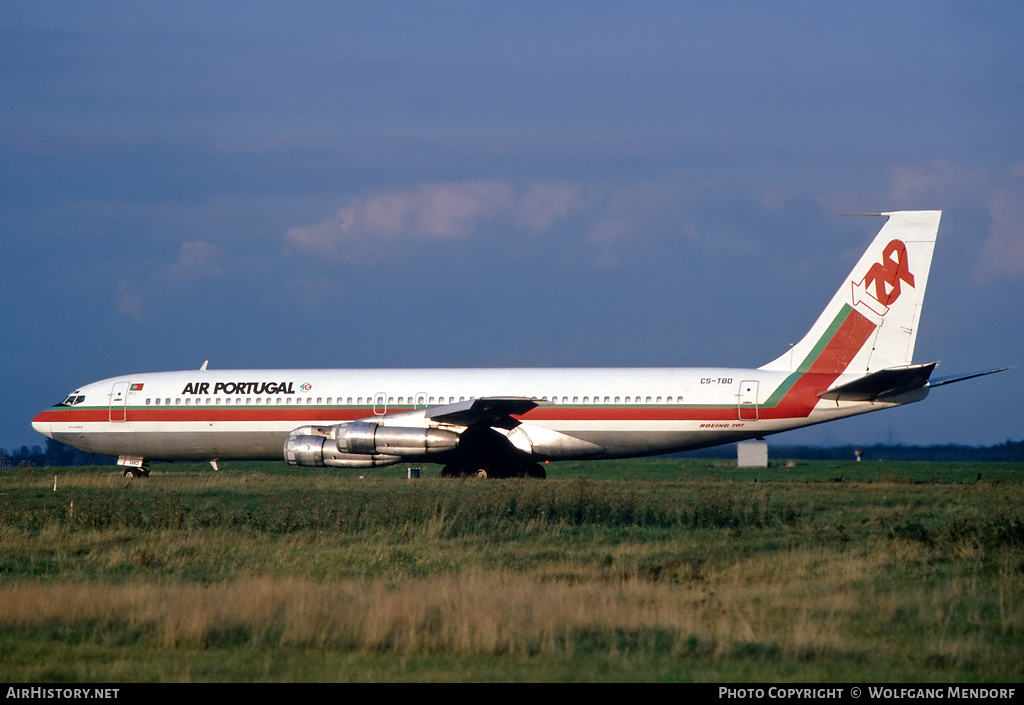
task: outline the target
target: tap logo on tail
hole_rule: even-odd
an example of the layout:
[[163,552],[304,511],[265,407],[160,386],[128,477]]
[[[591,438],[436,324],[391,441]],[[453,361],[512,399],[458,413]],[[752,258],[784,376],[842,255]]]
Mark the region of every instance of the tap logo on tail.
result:
[[901,282],[914,287],[914,276],[909,270],[906,246],[902,240],[894,239],[887,244],[883,250],[881,261],[875,263],[870,267],[860,283],[851,282],[853,305],[863,304],[878,316],[887,315],[890,306],[901,296]]

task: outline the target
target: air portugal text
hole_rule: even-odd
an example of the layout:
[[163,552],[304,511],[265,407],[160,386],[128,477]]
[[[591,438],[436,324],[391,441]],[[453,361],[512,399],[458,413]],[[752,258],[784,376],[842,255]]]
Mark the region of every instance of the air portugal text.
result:
[[[214,396],[219,393],[229,394],[249,394],[253,395],[294,394],[294,382],[215,382],[213,392]],[[185,386],[181,394],[204,395],[209,394],[210,382],[189,382]]]

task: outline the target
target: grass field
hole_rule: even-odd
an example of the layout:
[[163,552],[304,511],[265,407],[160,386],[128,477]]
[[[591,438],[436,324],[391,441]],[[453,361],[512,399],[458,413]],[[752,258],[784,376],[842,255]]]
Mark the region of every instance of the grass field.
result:
[[124,480],[109,467],[12,469],[0,483],[0,678],[9,682],[259,681],[1019,681],[1024,675],[1024,490],[1020,464],[780,462],[765,470],[739,469],[728,461],[662,459],[552,464],[548,480],[441,480],[436,467],[425,466],[420,480],[407,480],[405,466],[374,471],[301,470],[277,463],[155,466],[148,480]]

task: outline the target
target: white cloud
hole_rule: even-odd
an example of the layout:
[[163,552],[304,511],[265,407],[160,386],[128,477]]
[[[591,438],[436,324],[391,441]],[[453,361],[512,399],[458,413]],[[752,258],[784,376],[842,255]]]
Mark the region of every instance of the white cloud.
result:
[[889,170],[889,196],[892,205],[882,209],[894,208],[903,210],[918,209],[947,209],[955,205],[977,200],[985,190],[990,178],[987,174],[943,160],[934,160],[925,164],[905,165],[894,165]]
[[991,218],[990,233],[980,251],[972,273],[976,280],[983,280],[993,275],[1004,275],[1017,276],[1024,275],[1024,178],[1017,174],[1017,183],[1010,187],[999,187],[989,201],[989,213]]
[[938,208],[947,210],[958,207],[987,207],[991,221],[988,235],[978,247],[978,255],[971,268],[971,274],[975,281],[982,282],[993,276],[1024,276],[1024,164],[1015,164],[1008,170],[989,171],[972,169],[940,160],[921,165],[897,165],[890,169],[890,198],[900,208]]
[[351,257],[371,254],[382,242],[423,240],[450,241],[473,237],[485,223],[497,221],[536,233],[549,231],[557,222],[578,213],[585,205],[578,185],[558,182],[534,182],[521,189],[506,180],[483,180],[431,183],[412,188],[371,194],[354,198],[332,216],[318,223],[290,227],[286,234],[286,241],[295,247]]
[[356,261],[394,254],[400,248],[419,242],[454,243],[502,232],[537,237],[550,233],[582,238],[580,249],[599,270],[618,267],[624,254],[641,240],[667,236],[696,244],[703,239],[690,210],[727,187],[701,178],[672,177],[638,184],[582,186],[568,181],[537,181],[518,182],[496,179],[430,183],[408,188],[376,192],[350,198],[344,206],[320,222],[288,228],[285,237],[285,251]]
[[170,270],[173,276],[203,275],[212,276],[220,276],[223,271],[217,260],[224,251],[221,247],[203,241],[189,240],[181,244],[177,260]]
[[526,189],[518,203],[516,218],[519,223],[534,233],[544,232],[551,228],[555,222],[569,217],[588,207],[580,187],[571,183],[532,182]]
[[656,229],[670,232],[691,242],[698,242],[701,238],[690,214],[690,208],[713,191],[713,186],[699,181],[669,179],[621,187],[609,191],[604,197],[589,229],[590,239],[601,246],[607,246],[619,240],[626,241]]
[[137,288],[134,284],[124,279],[118,279],[118,311],[130,316],[138,321],[143,319],[142,300]]

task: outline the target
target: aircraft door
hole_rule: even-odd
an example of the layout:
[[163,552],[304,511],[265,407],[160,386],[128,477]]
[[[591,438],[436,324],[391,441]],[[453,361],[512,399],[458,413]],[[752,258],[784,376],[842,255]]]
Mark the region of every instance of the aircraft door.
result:
[[376,415],[384,415],[387,410],[387,399],[386,394],[382,392],[377,392],[373,398],[373,413]]
[[109,421],[114,422],[126,422],[127,393],[130,385],[130,382],[118,382],[113,385],[110,397],[109,414]]
[[738,419],[749,421],[758,420],[758,407],[757,403],[758,385],[758,380],[743,380],[740,384],[738,399]]

